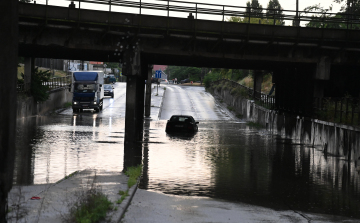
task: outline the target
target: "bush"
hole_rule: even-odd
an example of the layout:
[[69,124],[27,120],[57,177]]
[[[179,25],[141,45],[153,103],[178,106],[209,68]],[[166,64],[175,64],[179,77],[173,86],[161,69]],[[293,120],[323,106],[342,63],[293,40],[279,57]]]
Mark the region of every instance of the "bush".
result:
[[206,74],[206,75],[203,81],[203,82],[206,88],[209,88],[211,84],[211,82],[218,80],[219,80],[220,75],[217,73],[210,73]]

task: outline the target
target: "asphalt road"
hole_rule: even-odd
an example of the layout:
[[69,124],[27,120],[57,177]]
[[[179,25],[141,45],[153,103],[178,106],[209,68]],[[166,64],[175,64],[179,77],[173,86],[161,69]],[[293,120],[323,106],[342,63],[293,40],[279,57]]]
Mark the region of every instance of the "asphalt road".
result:
[[179,114],[182,115],[189,115],[193,116],[195,120],[232,120],[236,118],[226,109],[222,107],[218,104],[210,93],[206,92],[204,87],[174,85],[168,84],[170,85],[161,85],[166,87],[166,94],[164,98],[162,110],[160,119],[164,120],[168,119],[173,115]]

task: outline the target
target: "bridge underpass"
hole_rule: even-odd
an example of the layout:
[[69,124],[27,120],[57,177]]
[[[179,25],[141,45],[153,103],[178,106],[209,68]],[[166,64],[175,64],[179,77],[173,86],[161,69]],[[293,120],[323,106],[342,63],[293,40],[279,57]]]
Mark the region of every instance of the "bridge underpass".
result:
[[[335,94],[335,92],[325,88],[326,82],[344,74],[353,76],[350,82],[359,80],[358,67],[360,48],[358,41],[360,34],[359,30],[326,29],[234,23],[156,16],[79,9],[31,4],[19,4],[19,55],[30,58],[48,58],[107,61],[112,62],[120,62],[123,66],[123,74],[127,76],[127,93],[125,135],[126,141],[140,141],[144,114],[144,81],[149,80],[150,74],[148,67],[155,64],[181,65],[203,67],[261,70],[273,71],[277,90],[276,99],[276,108],[286,111],[312,114],[312,103],[314,97],[323,97],[325,92],[329,94]],[[146,109],[150,108],[147,96]],[[359,89],[353,91],[359,95]]]

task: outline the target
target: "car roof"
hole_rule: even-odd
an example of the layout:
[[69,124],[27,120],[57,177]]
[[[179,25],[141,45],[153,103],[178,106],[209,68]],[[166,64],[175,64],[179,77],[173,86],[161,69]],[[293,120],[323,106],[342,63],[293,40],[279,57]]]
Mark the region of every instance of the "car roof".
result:
[[173,115],[170,117],[189,117],[194,118],[192,116],[186,115]]

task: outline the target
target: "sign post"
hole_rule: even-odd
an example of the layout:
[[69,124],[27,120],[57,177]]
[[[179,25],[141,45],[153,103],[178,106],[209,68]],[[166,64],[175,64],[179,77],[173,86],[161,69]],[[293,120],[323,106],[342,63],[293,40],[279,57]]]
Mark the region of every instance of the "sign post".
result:
[[155,73],[155,78],[157,78],[157,96],[158,94],[158,88],[160,81],[158,80],[162,78],[161,77],[162,71],[160,70],[156,70]]

